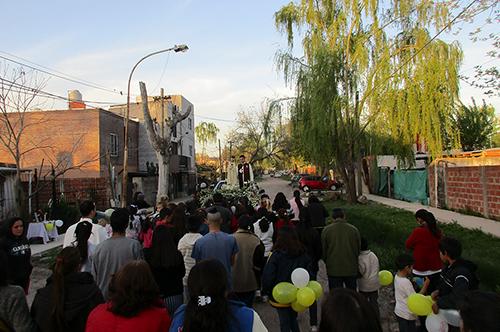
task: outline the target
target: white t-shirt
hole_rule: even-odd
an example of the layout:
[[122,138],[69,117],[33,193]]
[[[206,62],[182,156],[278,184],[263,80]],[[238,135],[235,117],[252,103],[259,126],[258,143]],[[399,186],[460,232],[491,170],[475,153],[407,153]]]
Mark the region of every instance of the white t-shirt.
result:
[[93,224],[91,219],[87,218],[81,218],[80,221],[70,226],[67,230],[65,234],[64,240],[63,247],[73,246],[73,242],[76,240],[74,232],[75,232],[78,223],[84,221],[89,221],[92,225],[92,232],[88,240],[91,243],[96,246],[107,239],[108,235],[104,227],[97,224]]
[[399,317],[408,320],[415,320],[418,318],[414,314],[409,311],[407,304],[407,299],[411,294],[416,293],[410,280],[407,278],[399,277],[396,273],[394,280],[395,294],[396,304],[394,312]]
[[273,224],[269,221],[269,227],[267,231],[265,232],[262,231],[259,224],[260,218],[258,221],[253,224],[254,228],[254,232],[257,236],[262,242],[264,244],[265,250],[264,256],[267,257],[269,256],[273,246],[273,242],[272,240],[274,232]]
[[[294,217],[291,219],[294,220],[299,220],[300,209],[299,208],[295,200],[295,197],[291,199],[290,198],[289,203],[294,214]],[[303,199],[300,199],[300,201],[302,204],[302,206],[305,206],[305,203]]]
[[187,279],[192,268],[196,263],[195,259],[191,257],[194,244],[198,239],[202,237],[202,235],[198,233],[187,233],[180,239],[178,245],[178,249],[181,253],[183,255],[185,267],[185,275],[183,281],[184,286],[187,286]]

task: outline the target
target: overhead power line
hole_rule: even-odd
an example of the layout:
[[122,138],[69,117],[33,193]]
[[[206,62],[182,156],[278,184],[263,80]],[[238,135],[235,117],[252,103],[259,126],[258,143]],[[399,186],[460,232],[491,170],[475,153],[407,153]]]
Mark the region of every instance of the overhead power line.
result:
[[[12,54],[8,53],[4,51],[0,51],[0,53],[8,55],[6,56],[0,55],[0,58],[8,61],[43,73],[52,76],[75,83],[105,91],[116,94],[123,95],[123,92],[120,90],[108,88],[93,82],[78,78],[70,75],[42,65],[35,63],[31,61]],[[16,58],[21,60],[25,62],[23,62],[9,58],[8,56]]]
[[[0,82],[5,82],[15,88],[10,90],[19,93],[25,93],[33,96],[37,96],[49,98],[58,100],[71,101],[68,97],[63,96],[51,93],[37,88],[26,86],[20,84],[0,77]],[[117,104],[117,102],[92,101],[92,100],[81,100],[81,102],[93,107],[100,108],[91,104],[95,104],[110,105]]]

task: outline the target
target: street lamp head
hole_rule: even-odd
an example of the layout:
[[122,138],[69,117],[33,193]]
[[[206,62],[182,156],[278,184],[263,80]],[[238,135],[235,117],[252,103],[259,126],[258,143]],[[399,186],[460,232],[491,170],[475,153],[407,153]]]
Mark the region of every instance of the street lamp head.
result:
[[185,52],[189,49],[187,45],[183,44],[179,45],[175,45],[174,47],[174,51],[177,52]]

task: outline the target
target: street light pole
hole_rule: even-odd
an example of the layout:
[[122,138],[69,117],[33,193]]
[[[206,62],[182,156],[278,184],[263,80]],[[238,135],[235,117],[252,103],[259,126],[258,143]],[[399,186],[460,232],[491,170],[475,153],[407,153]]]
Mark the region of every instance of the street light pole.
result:
[[121,202],[121,207],[126,207],[128,178],[128,126],[130,114],[130,87],[132,76],[135,70],[140,63],[146,59],[152,56],[162,53],[170,51],[179,52],[185,52],[189,49],[187,45],[181,44],[170,48],[154,52],[147,55],[142,58],[135,64],[130,73],[128,81],[127,90],[127,103],[125,120],[124,137],[124,149],[123,170],[122,179]]

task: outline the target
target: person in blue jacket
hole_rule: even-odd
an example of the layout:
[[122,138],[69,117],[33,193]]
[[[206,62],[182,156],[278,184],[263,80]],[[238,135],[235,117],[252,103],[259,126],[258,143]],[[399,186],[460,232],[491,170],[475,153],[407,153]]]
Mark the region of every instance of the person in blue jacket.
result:
[[183,305],[176,310],[169,332],[193,332],[197,331],[210,332],[267,332],[267,329],[256,312],[241,302],[228,300],[226,296],[228,288],[226,270],[222,264],[217,260],[212,259],[199,261],[191,270],[187,282],[189,297],[188,303]]

